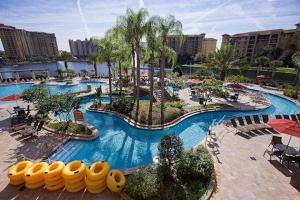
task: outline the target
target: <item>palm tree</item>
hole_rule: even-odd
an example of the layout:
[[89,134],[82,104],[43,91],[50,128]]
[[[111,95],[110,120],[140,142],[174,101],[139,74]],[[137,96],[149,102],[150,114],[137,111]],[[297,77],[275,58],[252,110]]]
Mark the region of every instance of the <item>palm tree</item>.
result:
[[167,39],[168,35],[179,35],[181,39],[182,37],[182,25],[180,21],[176,20],[174,16],[171,15],[165,18],[157,17],[153,17],[152,20],[156,23],[161,41],[162,47],[161,45],[160,58],[161,58],[160,63],[160,72],[161,92],[161,124],[164,124],[164,100],[165,102],[164,95],[164,90],[165,84],[164,82],[165,72],[164,70],[165,66],[167,43]]
[[64,62],[66,72],[68,69],[68,63],[66,62],[68,62],[72,59],[72,55],[68,52],[66,51],[62,51],[61,54],[61,58]]
[[105,62],[107,63],[109,76],[109,91],[110,103],[112,103],[112,91],[111,68],[114,55],[115,44],[111,36],[105,36],[104,38],[100,39],[93,38],[92,41],[93,46],[95,46],[99,51],[98,61],[102,63]]
[[297,76],[296,91],[296,97],[298,98],[299,91],[300,81],[300,76],[299,78],[300,72],[300,51],[299,51],[295,53],[294,53],[292,57],[292,58],[293,63],[297,66]]
[[115,28],[117,31],[115,32],[119,32],[123,33],[125,40],[126,41],[130,44],[131,48],[131,53],[133,58],[136,59],[136,88],[135,92],[136,108],[135,119],[137,120],[138,119],[139,109],[139,98],[140,76],[140,55],[141,51],[140,44],[142,38],[145,34],[146,30],[146,23],[147,25],[146,19],[148,15],[148,13],[145,9],[141,9],[137,12],[135,12],[131,9],[127,9],[126,16],[120,16],[117,21],[117,24]]
[[264,56],[260,56],[255,59],[255,63],[258,65],[257,68],[257,75],[259,72],[261,67],[262,68],[267,67],[270,63],[270,61],[268,57]]
[[234,49],[231,45],[226,45],[219,49],[206,60],[208,66],[218,67],[220,71],[220,78],[223,82],[224,81],[227,74],[228,69],[229,69],[235,64],[239,61],[235,54]]
[[89,63],[92,63],[94,68],[95,76],[96,78],[98,75],[97,68],[97,64],[99,64],[99,52],[97,52],[97,49],[93,47],[93,51],[92,52],[89,56],[88,59]]
[[272,73],[272,81],[274,79],[276,68],[283,66],[282,65],[282,61],[280,60],[274,60],[270,62],[270,65]]

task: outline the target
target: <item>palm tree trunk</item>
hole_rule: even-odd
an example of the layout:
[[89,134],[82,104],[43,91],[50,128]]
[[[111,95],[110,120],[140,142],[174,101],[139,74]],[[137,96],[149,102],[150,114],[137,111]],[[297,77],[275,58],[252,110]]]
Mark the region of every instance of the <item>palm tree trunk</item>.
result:
[[112,79],[111,72],[111,62],[109,61],[107,61],[108,70],[109,76],[109,90],[110,104],[112,103],[112,84],[111,77]]
[[161,90],[161,103],[160,107],[161,113],[161,124],[164,124],[164,103],[165,99],[164,94],[165,87],[164,78],[165,74],[164,70],[165,66],[165,53],[166,41],[167,43],[166,38],[166,36],[164,36],[163,39],[163,48],[161,52],[161,57],[160,74]]
[[297,72],[297,78],[296,91],[296,98],[298,99],[299,90],[300,82],[300,76],[299,78],[300,72],[300,67],[298,67]]
[[122,77],[122,70],[121,63],[120,60],[118,64],[119,66],[119,95],[123,94],[122,93],[122,86],[123,82]]
[[94,65],[95,77],[99,76],[98,75],[97,70],[97,66],[96,62],[94,62]]
[[135,68],[135,53],[134,48],[133,46],[131,51],[132,57],[132,66],[133,64],[132,69],[133,85],[133,91],[134,103],[136,100],[136,83]]
[[137,63],[137,67],[136,88],[136,110],[135,117],[136,121],[138,120],[139,108],[139,100],[140,94],[139,92],[140,88],[139,90],[140,84],[140,49],[139,44],[140,43],[136,44],[136,49]]
[[68,65],[66,60],[64,61],[65,69],[66,70],[68,70]]
[[152,53],[151,55],[150,62],[150,67],[149,65],[150,69],[150,100],[149,104],[148,121],[148,125],[152,125],[152,118],[153,102],[153,98],[154,82],[154,70],[153,61],[154,57]]

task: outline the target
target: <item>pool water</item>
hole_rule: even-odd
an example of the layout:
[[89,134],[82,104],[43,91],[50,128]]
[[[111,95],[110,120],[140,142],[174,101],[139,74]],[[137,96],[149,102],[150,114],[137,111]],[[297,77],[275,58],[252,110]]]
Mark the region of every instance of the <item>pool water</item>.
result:
[[[49,89],[50,93],[55,94],[70,92],[79,92],[87,89],[87,85],[91,85],[93,89],[94,88],[98,88],[101,84],[102,85],[106,84],[102,82],[85,82],[83,83],[82,83],[74,85],[47,85],[46,83],[45,87]],[[8,85],[0,86],[0,98],[16,94],[20,94],[25,90],[34,87],[36,87],[37,86],[31,83],[22,83],[20,84],[12,84]]]
[[86,123],[91,124],[97,128],[101,136],[93,141],[79,141],[71,140],[64,145],[49,158],[51,160],[59,160],[67,162],[77,159],[83,161],[89,165],[96,161],[103,160],[109,162],[111,168],[120,169],[124,169],[142,166],[151,163],[158,152],[158,145],[162,137],[167,134],[172,133],[178,135],[183,141],[185,149],[189,149],[197,145],[200,141],[204,139],[211,124],[223,120],[227,120],[233,117],[245,115],[260,114],[268,114],[272,116],[276,114],[290,114],[300,112],[300,107],[294,103],[281,97],[269,94],[265,94],[272,104],[270,107],[261,110],[244,112],[228,111],[217,111],[198,114],[188,118],[176,125],[172,127],[161,130],[155,130],[155,131],[139,129],[134,127],[117,117],[102,113],[98,113],[85,111],[87,107],[92,103],[88,100],[84,100],[81,108],[84,113]]

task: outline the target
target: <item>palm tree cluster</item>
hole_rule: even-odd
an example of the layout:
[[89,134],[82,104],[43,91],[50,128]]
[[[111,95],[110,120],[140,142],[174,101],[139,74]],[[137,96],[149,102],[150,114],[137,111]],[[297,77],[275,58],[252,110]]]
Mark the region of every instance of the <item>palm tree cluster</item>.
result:
[[[125,72],[125,76],[127,79],[129,66],[131,66],[131,71],[134,101],[136,106],[134,117],[137,121],[139,113],[140,82],[141,76],[140,78],[141,63],[148,64],[150,68],[150,72],[149,76],[150,80],[150,99],[148,123],[152,125],[152,108],[154,99],[153,95],[154,85],[154,67],[160,67],[160,85],[162,93],[161,102],[161,123],[164,124],[164,90],[165,86],[164,82],[165,74],[165,63],[166,59],[173,67],[176,63],[176,55],[175,51],[167,47],[167,37],[170,35],[177,35],[182,36],[182,24],[172,16],[164,18],[157,16],[150,17],[146,9],[141,9],[135,12],[133,9],[127,9],[126,14],[117,18],[115,26],[106,33],[104,38],[100,39],[96,38],[91,38],[92,46],[93,46],[91,60],[94,64],[95,68],[95,75],[97,75],[96,63],[106,62],[109,70],[109,90],[111,102],[112,102],[112,80],[111,69],[112,63],[118,64],[118,68],[119,78],[118,82],[119,90],[119,94],[122,94],[123,81],[122,70]],[[144,40],[147,44],[146,48],[141,45]]]

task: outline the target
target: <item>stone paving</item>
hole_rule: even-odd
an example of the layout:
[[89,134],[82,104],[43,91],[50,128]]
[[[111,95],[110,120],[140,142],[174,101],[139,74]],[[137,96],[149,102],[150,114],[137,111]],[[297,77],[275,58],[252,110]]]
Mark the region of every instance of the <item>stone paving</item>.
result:
[[[274,156],[270,162],[268,154],[263,155],[270,142],[272,135],[268,134],[256,135],[250,138],[246,138],[235,133],[234,129],[221,124],[213,130],[216,134],[215,140],[211,139],[207,143],[207,145],[214,156],[220,178],[217,179],[218,183],[218,192],[214,195],[213,199],[230,200],[238,200],[243,199],[252,200],[272,200],[276,199],[285,200],[300,199],[300,170],[296,165],[290,166],[290,170],[283,166]],[[290,145],[298,150],[300,147],[300,138],[293,137]],[[287,144],[289,136],[282,134],[284,144]]]

